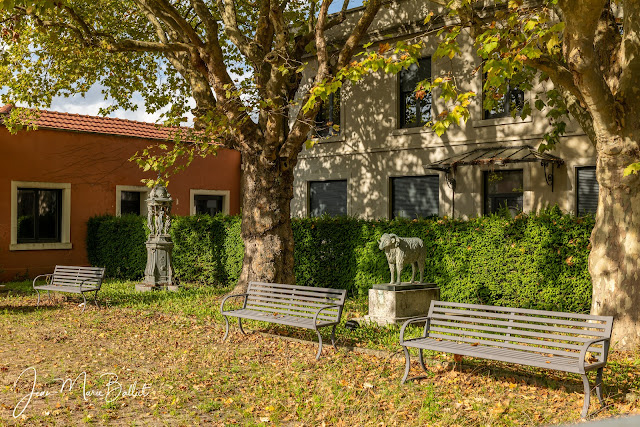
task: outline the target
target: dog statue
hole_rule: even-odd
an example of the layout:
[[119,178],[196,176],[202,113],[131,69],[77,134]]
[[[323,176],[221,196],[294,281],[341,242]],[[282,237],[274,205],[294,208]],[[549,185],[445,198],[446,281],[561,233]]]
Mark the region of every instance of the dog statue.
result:
[[[387,258],[391,275],[391,279],[390,284],[399,284],[402,270],[406,263],[410,263],[412,267],[412,272],[411,281],[413,284],[415,278],[416,266],[420,269],[420,284],[423,279],[424,266],[426,254],[423,241],[419,238],[414,238],[400,237],[394,234],[390,234],[384,233],[379,240],[379,249],[384,251]],[[394,270],[396,273],[394,282]]]

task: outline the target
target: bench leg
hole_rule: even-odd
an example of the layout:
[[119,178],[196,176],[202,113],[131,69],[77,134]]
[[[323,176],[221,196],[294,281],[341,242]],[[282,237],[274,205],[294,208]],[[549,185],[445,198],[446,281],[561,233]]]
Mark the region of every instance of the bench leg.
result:
[[39,290],[36,289],[37,295],[37,306],[39,306],[40,300],[40,295]]
[[241,331],[245,336],[246,334],[246,333],[243,329],[242,325],[242,321],[240,317],[238,317],[238,318],[239,327]]
[[336,326],[338,325],[334,325],[332,329],[331,338],[332,344],[337,351],[335,335]]
[[427,370],[426,366],[424,362],[423,349],[420,348],[419,351],[419,359],[421,366],[426,373],[427,371]]
[[581,414],[581,418],[586,418],[588,414],[589,405],[590,401],[590,386],[588,377],[585,372],[585,374],[582,374],[582,379],[584,387],[584,403],[583,408]]
[[51,294],[49,290],[47,290],[47,295],[49,303],[51,303]]
[[409,373],[410,369],[410,354],[406,346],[403,346],[404,354],[405,354],[406,364],[404,375],[401,381],[401,385],[405,383]]
[[229,323],[228,318],[227,316],[223,316],[225,321],[226,326],[225,330],[225,334],[223,338],[223,342],[227,339],[229,332]]
[[94,301],[95,303],[97,308],[99,309],[100,307],[97,300],[97,291],[98,293],[97,289],[94,294]]
[[85,311],[86,307],[86,298],[83,291],[82,293],[81,293],[81,294],[83,298],[84,302],[83,301],[83,305],[82,314]]
[[321,354],[322,350],[322,337],[318,330],[316,330],[316,332],[318,336],[319,342],[319,346],[318,351],[316,356],[316,360],[318,360]]
[[603,396],[602,391],[602,381],[603,369],[602,367],[597,369],[596,384],[596,394],[601,404],[604,404]]

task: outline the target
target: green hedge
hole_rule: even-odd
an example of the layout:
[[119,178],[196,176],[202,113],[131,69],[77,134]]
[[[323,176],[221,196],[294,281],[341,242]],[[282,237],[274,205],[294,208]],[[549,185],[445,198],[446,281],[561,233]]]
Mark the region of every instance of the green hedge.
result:
[[[425,281],[434,282],[441,286],[443,300],[579,312],[589,312],[591,296],[591,282],[587,267],[590,235],[594,222],[592,217],[579,218],[561,213],[559,209],[551,208],[538,214],[520,215],[513,219],[495,216],[463,220],[438,219],[418,220],[365,220],[345,217],[293,219],[293,231],[296,244],[295,261],[296,281],[302,284],[323,287],[345,288],[352,294],[365,294],[372,284],[389,282],[389,272],[384,253],[377,248],[377,241],[383,233],[422,237],[426,246]],[[239,217],[219,217],[200,216],[175,218],[171,227],[174,241],[174,266],[177,276],[186,281],[197,281],[222,286],[234,284],[240,274],[243,250]],[[132,279],[140,278],[144,268],[144,221],[129,218],[97,217],[90,221],[88,245],[92,264],[107,265],[107,274]],[[128,239],[118,236],[117,230],[126,231],[134,224],[137,228]],[[406,266],[401,279],[410,280],[411,268]]]

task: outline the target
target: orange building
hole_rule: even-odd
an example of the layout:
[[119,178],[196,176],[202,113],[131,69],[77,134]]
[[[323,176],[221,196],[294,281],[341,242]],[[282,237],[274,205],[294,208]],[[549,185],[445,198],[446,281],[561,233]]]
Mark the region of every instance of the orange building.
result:
[[[150,145],[167,140],[168,131],[153,124],[119,119],[43,111],[37,121],[38,130],[20,131],[14,136],[0,124],[0,282],[50,272],[56,264],[71,265],[87,265],[86,236],[88,219],[94,215],[134,213],[146,216],[146,201],[148,189],[141,183],[141,179],[154,177],[151,172],[144,172],[134,163],[128,160],[135,153]],[[240,154],[233,150],[219,149],[217,156],[195,159],[189,167],[171,178],[168,189],[173,199],[172,213],[178,215],[192,215],[198,213],[218,213],[237,214],[240,210]],[[0,107],[0,119],[10,111],[11,106]]]

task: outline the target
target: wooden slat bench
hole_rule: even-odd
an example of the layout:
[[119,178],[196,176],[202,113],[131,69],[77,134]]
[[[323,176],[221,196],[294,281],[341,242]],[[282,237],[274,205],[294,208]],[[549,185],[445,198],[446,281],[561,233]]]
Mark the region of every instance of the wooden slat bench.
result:
[[[86,307],[86,299],[84,294],[87,292],[94,292],[94,298],[95,304],[99,307],[97,300],[97,293],[100,289],[105,272],[105,268],[74,266],[63,266],[57,265],[54,270],[54,274],[45,274],[36,277],[33,282],[33,288],[38,294],[38,307],[40,302],[40,290],[47,291],[50,298],[50,292],[64,292],[81,294],[84,300],[83,311]],[[42,278],[46,279],[46,283],[42,285],[36,285],[36,282]]]
[[[425,349],[519,364],[580,374],[583,381],[585,397],[582,413],[583,418],[587,416],[590,399],[590,386],[586,372],[597,369],[596,382],[596,394],[602,403],[602,372],[607,360],[613,321],[613,317],[480,305],[432,301],[428,316],[410,319],[403,324],[400,333],[400,343],[405,353],[406,365],[402,383],[406,381],[410,368],[409,347],[418,349],[420,364],[426,370],[422,353]],[[425,321],[422,337],[405,340],[405,330],[408,324]]]
[[[316,360],[320,357],[322,349],[322,337],[317,329],[332,326],[331,339],[335,348],[335,329],[340,321],[347,290],[267,283],[251,282],[246,293],[231,295],[224,298],[219,309],[226,322],[226,329],[223,341],[227,339],[229,332],[229,325],[228,316],[237,317],[241,333],[245,333],[242,327],[242,319],[250,319],[299,327],[316,331],[319,341],[319,345]],[[224,305],[226,300],[233,297],[244,297],[242,308],[225,312]]]

